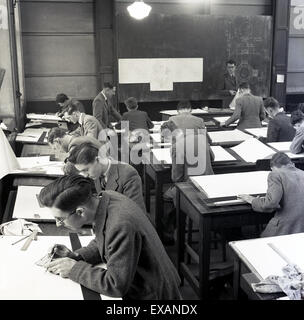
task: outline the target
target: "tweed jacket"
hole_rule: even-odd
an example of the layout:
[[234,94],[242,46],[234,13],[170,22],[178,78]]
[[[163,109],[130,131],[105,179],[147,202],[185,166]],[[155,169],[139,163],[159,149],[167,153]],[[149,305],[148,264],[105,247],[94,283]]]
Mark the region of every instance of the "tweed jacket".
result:
[[295,130],[292,125],[289,117],[283,112],[279,112],[272,120],[271,118],[268,125],[267,136],[267,142],[281,142],[292,141],[295,135]]

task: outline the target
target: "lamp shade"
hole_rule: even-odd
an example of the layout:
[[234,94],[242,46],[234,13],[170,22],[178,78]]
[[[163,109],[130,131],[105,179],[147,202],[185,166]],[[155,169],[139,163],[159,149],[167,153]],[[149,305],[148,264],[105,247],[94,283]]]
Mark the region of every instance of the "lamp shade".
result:
[[135,2],[127,7],[128,13],[129,11],[130,16],[138,20],[144,19],[144,18],[148,16],[152,8],[148,5],[142,1],[135,1]]

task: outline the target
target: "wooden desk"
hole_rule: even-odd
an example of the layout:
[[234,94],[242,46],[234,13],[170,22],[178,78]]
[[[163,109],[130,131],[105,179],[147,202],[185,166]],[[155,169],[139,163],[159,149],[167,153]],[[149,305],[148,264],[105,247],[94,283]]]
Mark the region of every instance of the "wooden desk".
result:
[[[198,191],[191,183],[176,183],[177,191],[177,196],[176,200],[177,204],[177,233],[178,237],[177,241],[178,251],[177,263],[180,276],[187,279],[189,283],[200,299],[208,299],[209,291],[210,263],[210,255],[211,231],[215,231],[248,225],[254,225],[267,223],[273,214],[263,214],[252,211],[251,206],[246,204],[242,205],[215,207],[208,207],[204,201],[206,198],[203,193]],[[190,244],[186,242],[185,233],[185,226],[186,216],[198,226],[199,232],[199,252],[198,254],[189,248]],[[199,272],[198,278],[195,277],[185,261],[185,253],[195,256],[198,262]]]

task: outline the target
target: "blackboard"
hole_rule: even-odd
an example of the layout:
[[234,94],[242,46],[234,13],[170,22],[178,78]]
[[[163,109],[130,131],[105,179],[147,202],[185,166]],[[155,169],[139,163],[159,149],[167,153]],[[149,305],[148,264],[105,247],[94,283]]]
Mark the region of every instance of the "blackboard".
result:
[[125,14],[117,14],[116,21],[117,42],[116,46],[118,63],[119,59],[150,58],[203,58],[203,82],[174,83],[173,91],[150,91],[150,84],[119,84],[118,89],[119,102],[124,101],[127,97],[132,96],[143,102],[154,101],[175,101],[186,99],[197,101],[214,97],[221,85],[225,71],[225,62],[229,59],[237,60],[237,74],[240,81],[249,81],[253,93],[264,97],[269,95],[271,72],[272,40],[272,17],[266,16],[224,16],[202,15],[173,15],[153,14],[141,21],[136,20]]

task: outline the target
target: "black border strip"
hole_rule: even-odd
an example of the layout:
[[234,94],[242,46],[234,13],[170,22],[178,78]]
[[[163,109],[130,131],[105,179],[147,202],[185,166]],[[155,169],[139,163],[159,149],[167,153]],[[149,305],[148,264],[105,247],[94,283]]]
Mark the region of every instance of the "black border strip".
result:
[[[100,294],[96,292],[81,285],[80,284],[84,300],[102,300]],[[77,233],[69,233],[70,240],[72,248],[73,252],[74,251],[81,248],[82,246],[78,236]]]

